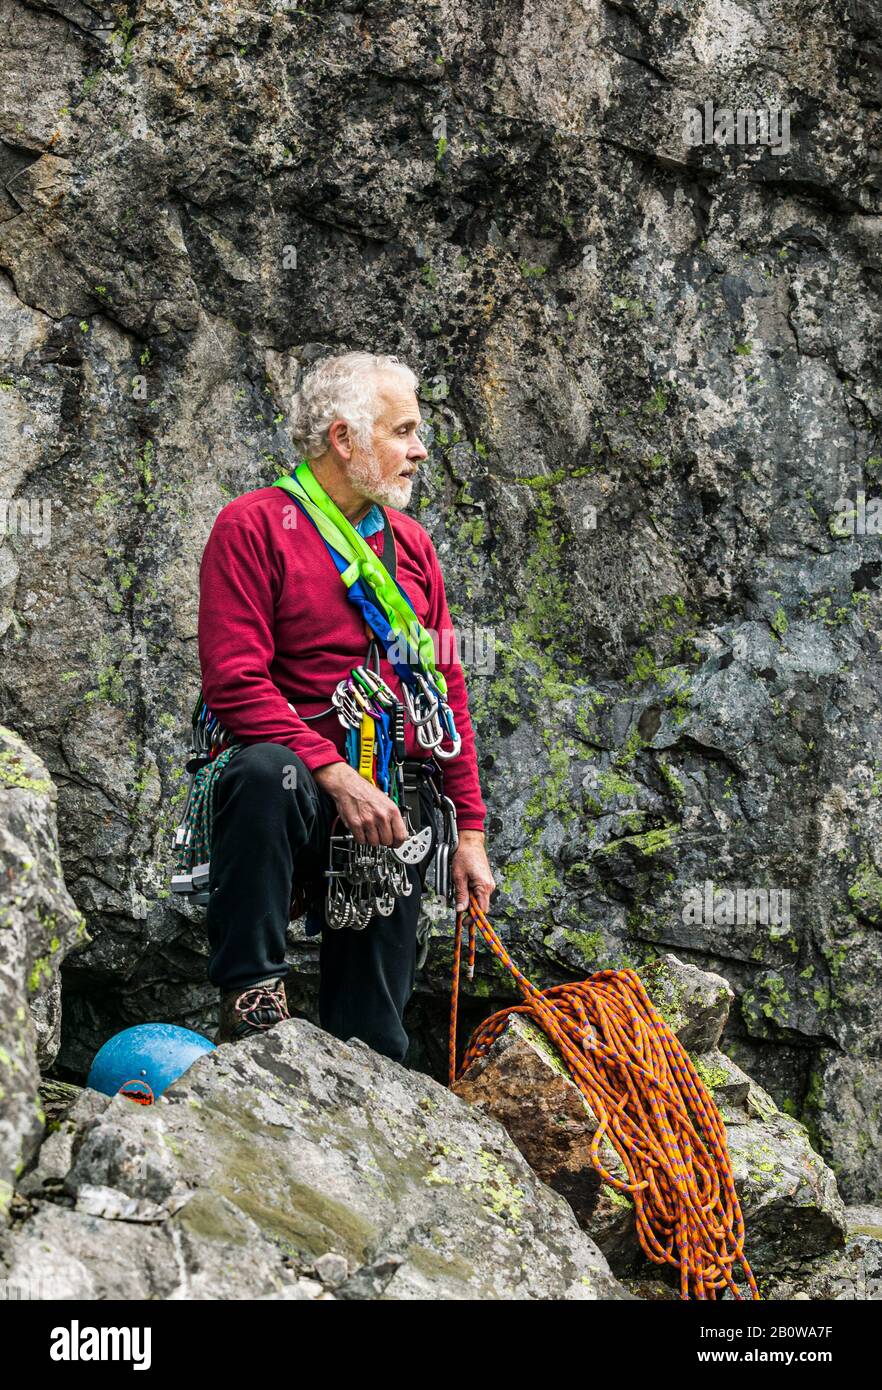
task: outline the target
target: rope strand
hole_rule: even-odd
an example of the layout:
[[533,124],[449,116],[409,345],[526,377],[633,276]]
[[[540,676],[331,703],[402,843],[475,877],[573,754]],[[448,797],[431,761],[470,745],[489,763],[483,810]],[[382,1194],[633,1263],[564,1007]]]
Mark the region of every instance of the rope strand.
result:
[[[650,1261],[679,1269],[681,1299],[715,1300],[719,1289],[728,1288],[738,1301],[744,1300],[730,1273],[736,1262],[741,1266],[754,1300],[760,1299],[756,1281],[744,1254],[744,1222],[734,1182],[723,1120],[689,1056],[671,1028],[656,1011],[637,973],[629,969],[600,971],[587,979],[539,990],[520,972],[472,895],[467,910],[456,915],[449,1041],[449,1083],[452,1088],[479,1056],[485,1056],[515,1013],[532,1018],[559,1050],[575,1084],[599,1123],[591,1142],[590,1161],[604,1182],[633,1198],[639,1244]],[[478,930],[499,962],[510,972],[526,1002],[495,1013],[474,1030],[458,1072],[456,1066],[456,1033],[464,919],[469,929],[469,979],[473,977]],[[605,1170],[598,1153],[604,1138],[615,1148],[627,1172],[626,1182]]]

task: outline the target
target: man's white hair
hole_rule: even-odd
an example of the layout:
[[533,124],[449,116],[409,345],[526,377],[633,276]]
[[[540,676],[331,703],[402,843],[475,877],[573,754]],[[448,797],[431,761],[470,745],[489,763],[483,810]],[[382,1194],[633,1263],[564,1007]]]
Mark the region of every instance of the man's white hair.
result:
[[398,373],[407,385],[415,390],[419,381],[415,373],[395,356],[353,351],[319,360],[308,370],[292,400],[290,431],[292,440],[301,456],[313,460],[325,452],[329,445],[328,431],[335,419],[344,419],[350,427],[357,443],[363,449],[370,449],[378,408],[377,395],[380,373],[390,371]]

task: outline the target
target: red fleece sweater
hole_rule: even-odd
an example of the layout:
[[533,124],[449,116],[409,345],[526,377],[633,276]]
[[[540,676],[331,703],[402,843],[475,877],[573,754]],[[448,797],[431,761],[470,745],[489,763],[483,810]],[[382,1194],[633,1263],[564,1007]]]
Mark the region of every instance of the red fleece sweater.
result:
[[[248,743],[270,741],[289,746],[310,770],[344,758],[345,732],[334,713],[308,724],[301,718],[328,707],[334,686],[365,659],[368,641],[360,612],[348,599],[346,588],[318,531],[283,489],[269,486],[246,493],[225,506],[215,520],[201,560],[198,642],[204,700],[226,729]],[[428,533],[414,518],[386,507],[397,549],[397,576],[423,626],[435,633],[436,664],[447,680],[448,698],[463,745],[459,756],[442,762],[445,790],[455,805],[460,829],[483,829],[486,809],[481,796],[474,739],[463,674],[455,649],[440,564]],[[406,720],[406,756],[426,758],[410,720]],[[383,654],[380,673],[400,699],[400,682]],[[367,544],[382,556],[383,531],[367,537]]]

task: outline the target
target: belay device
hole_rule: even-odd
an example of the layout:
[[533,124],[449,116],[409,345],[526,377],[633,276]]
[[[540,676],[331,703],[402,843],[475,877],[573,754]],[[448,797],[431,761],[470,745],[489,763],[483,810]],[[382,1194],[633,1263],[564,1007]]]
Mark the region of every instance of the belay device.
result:
[[[334,712],[346,732],[346,761],[399,805],[409,837],[397,848],[359,844],[337,816],[332,827],[324,915],[329,928],[365,929],[374,913],[391,915],[397,898],[413,891],[406,866],[422,864],[435,841],[434,884],[436,892],[454,906],[450,861],[458,842],[455,807],[443,791],[443,776],[437,761],[457,756],[462,746],[446,696],[446,681],[435,668],[433,643],[396,579],[395,539],[384,511],[384,553],[381,561],[320,486],[305,460],[293,474],[277,479],[275,484],[288,491],[320,532],[353,602],[360,610],[368,628],[383,643],[389,661],[401,683],[401,701],[380,675],[378,643],[372,636],[365,661],[335,687],[330,708],[303,719],[312,721]],[[183,818],[174,835],[176,862],[170,888],[200,906],[208,903],[209,861],[216,776],[243,744],[224,729],[205,704],[201,691],[193,715],[193,746],[186,767],[190,780]],[[417,743],[431,755],[423,760],[405,758],[405,718],[415,727]],[[430,792],[432,824],[423,825],[419,785],[424,781]],[[305,905],[295,894],[291,915],[298,915]]]

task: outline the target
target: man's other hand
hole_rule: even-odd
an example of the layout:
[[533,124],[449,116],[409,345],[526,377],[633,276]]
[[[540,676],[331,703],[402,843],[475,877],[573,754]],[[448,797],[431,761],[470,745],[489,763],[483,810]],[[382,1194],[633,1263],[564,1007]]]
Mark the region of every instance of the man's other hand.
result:
[[474,895],[483,913],[488,913],[491,895],[496,886],[485,850],[483,832],[475,830],[461,830],[459,836],[459,843],[452,860],[451,868],[455,897],[455,910],[459,913],[467,908],[470,894]]

